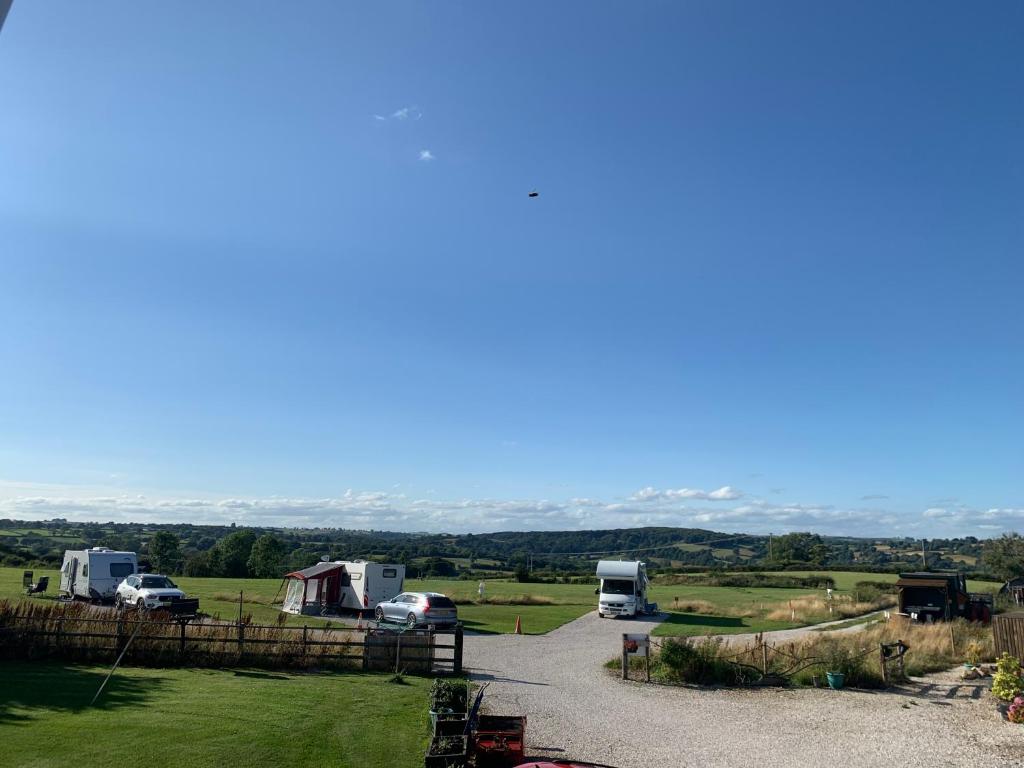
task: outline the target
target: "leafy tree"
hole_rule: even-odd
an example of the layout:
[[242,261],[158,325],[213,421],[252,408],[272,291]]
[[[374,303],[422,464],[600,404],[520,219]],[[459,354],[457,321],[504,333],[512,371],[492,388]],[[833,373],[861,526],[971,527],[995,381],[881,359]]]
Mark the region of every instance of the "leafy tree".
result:
[[827,547],[819,535],[803,532],[795,532],[777,537],[773,549],[773,559],[777,561],[784,561],[807,563],[815,565],[823,565],[828,557],[829,552]]
[[1024,577],[1024,538],[1019,533],[1013,532],[987,542],[984,546],[982,558],[987,567],[1002,580],[1007,581],[1015,578]]
[[253,543],[247,563],[249,575],[260,578],[273,578],[281,575],[281,566],[284,553],[284,547],[278,539],[269,534],[263,534]]
[[247,565],[256,536],[252,531],[244,530],[236,530],[225,537],[211,550],[210,559],[211,569],[217,575],[235,578],[244,578],[249,574]]
[[219,575],[212,570],[210,559],[210,552],[199,552],[185,559],[183,569],[184,576],[199,577],[207,577]]
[[183,560],[178,536],[168,531],[161,531],[156,533],[148,543],[148,552],[155,568],[160,573],[172,574],[180,572]]

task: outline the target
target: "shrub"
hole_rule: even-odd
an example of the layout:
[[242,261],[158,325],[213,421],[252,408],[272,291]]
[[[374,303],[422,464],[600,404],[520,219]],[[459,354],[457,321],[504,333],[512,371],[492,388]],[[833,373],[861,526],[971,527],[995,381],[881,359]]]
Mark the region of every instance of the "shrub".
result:
[[1024,698],[1018,696],[1014,699],[1009,708],[1007,714],[1007,719],[1011,722],[1019,724],[1024,724]]
[[746,681],[747,676],[743,667],[731,663],[723,657],[723,646],[720,638],[682,639],[673,638],[665,641],[662,645],[658,660],[663,667],[667,678],[677,682],[686,682],[704,685],[715,684],[740,684]]
[[467,712],[468,692],[466,681],[438,678],[433,681],[430,690],[431,710],[437,712],[448,710],[455,712]]
[[997,661],[997,671],[993,677],[992,692],[998,698],[1009,702],[1019,696],[1024,688],[1024,681],[1021,676],[1021,666],[1019,661],[1008,653],[1004,652]]

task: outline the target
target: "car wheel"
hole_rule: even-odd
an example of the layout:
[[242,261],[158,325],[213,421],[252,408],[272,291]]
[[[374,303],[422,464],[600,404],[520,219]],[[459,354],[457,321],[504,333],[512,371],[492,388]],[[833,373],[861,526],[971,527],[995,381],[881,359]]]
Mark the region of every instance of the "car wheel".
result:
[[144,598],[139,598],[136,604],[136,608],[140,611],[144,611],[146,607]]
[[407,618],[406,624],[409,629],[414,629],[417,625],[417,619],[414,613],[410,613]]
[[123,609],[123,600],[122,596],[118,594],[119,595],[115,595],[114,604],[115,608],[119,611]]
[[600,619],[602,619],[606,618],[605,614],[598,612],[598,615]]
[[384,613],[383,608],[378,606],[375,613],[377,623],[384,621]]

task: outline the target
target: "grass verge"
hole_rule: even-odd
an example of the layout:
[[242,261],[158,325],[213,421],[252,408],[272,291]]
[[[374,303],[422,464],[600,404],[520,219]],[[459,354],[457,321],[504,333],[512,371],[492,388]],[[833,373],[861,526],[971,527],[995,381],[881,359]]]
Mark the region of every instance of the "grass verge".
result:
[[425,710],[429,679],[406,678],[404,685],[388,684],[386,675],[273,673],[253,670],[196,670],[119,668],[95,708],[87,706],[108,668],[39,662],[2,662],[0,668],[0,740],[3,764],[28,768],[59,768],[70,761],[83,768],[138,764],[142,755],[147,768],[218,768],[225,765],[256,768],[269,765],[410,768],[422,766],[427,737]]

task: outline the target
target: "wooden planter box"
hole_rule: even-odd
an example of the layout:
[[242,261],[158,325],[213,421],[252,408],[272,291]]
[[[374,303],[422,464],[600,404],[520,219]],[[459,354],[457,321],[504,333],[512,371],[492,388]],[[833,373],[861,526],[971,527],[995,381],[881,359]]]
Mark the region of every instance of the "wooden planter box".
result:
[[[468,740],[465,735],[436,737],[431,741],[431,747],[425,755],[424,762],[425,768],[465,768],[468,750]],[[449,747],[441,754],[434,754],[435,747],[441,739],[449,743]]]
[[465,715],[460,715],[456,718],[450,719],[437,719],[433,724],[433,737],[452,736],[461,736],[466,735],[467,720]]

